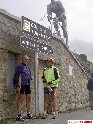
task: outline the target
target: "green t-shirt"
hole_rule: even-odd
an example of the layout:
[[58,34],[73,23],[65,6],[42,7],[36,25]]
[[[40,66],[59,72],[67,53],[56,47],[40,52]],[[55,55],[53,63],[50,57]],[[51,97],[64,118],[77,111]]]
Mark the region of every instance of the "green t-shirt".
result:
[[58,87],[58,86],[60,79],[59,73],[57,68],[53,66],[52,67],[48,67],[44,69],[42,78],[44,81],[44,86],[47,87],[48,85],[49,83],[51,87]]

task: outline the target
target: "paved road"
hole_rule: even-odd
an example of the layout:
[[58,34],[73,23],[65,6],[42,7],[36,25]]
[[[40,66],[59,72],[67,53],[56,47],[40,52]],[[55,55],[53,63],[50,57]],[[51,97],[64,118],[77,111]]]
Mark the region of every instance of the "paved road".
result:
[[4,121],[0,123],[1,124],[67,124],[67,120],[93,120],[93,110],[90,110],[90,108],[86,108],[86,109],[75,111],[65,113],[59,114],[58,114],[56,119],[52,119],[52,115],[49,115],[47,119],[32,119],[34,120],[25,119],[24,122],[21,122],[13,120],[14,119]]

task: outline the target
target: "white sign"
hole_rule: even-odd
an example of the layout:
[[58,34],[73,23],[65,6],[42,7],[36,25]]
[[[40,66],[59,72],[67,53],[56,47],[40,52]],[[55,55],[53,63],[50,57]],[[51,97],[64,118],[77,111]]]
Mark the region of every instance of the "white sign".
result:
[[73,72],[73,68],[70,64],[69,67],[69,75],[71,75],[72,77]]
[[30,22],[26,20],[24,20],[23,26],[23,30],[30,32]]

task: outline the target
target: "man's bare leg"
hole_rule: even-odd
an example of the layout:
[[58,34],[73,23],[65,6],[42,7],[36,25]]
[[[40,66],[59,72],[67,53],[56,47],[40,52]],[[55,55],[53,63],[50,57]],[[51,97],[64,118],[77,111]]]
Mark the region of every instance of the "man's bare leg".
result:
[[32,114],[30,114],[31,110],[31,94],[27,94],[26,97],[26,102],[27,114],[27,118],[31,119],[32,118]]
[[45,119],[47,114],[48,101],[48,94],[44,94],[44,113],[42,118]]

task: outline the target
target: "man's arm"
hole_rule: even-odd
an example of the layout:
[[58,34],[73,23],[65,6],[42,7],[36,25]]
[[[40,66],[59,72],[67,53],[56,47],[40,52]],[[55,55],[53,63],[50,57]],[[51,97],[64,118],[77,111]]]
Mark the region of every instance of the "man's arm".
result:
[[33,80],[32,77],[30,66],[29,65],[30,77],[30,81]]
[[44,73],[45,69],[44,68],[42,79],[44,84],[45,83],[47,82],[45,78]]
[[63,12],[61,13],[65,14],[65,10],[63,5],[61,1],[56,1],[58,5],[58,8]]
[[57,1],[58,6],[59,10],[60,13],[61,11],[61,15],[63,19],[63,21],[67,22],[64,20],[66,20],[65,9],[62,3],[63,2]]
[[18,67],[16,68],[13,80],[13,84],[15,88],[18,86],[19,79],[20,71],[20,66],[16,66]]
[[59,82],[60,82],[60,77],[58,69],[55,67],[54,66],[54,70],[55,80],[51,82],[54,84],[55,84]]

